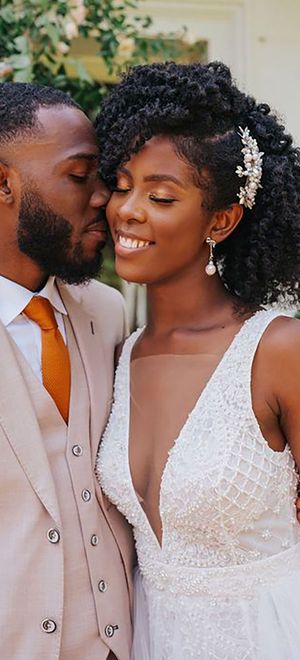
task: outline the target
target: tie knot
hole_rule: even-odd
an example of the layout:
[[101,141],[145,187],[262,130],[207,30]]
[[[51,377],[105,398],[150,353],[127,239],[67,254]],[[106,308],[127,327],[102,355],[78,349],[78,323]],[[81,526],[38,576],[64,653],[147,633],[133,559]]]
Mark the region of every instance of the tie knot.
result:
[[39,325],[42,330],[50,330],[58,328],[54,313],[53,308],[49,300],[41,296],[34,296],[31,300],[27,306],[23,310],[27,317],[34,321]]

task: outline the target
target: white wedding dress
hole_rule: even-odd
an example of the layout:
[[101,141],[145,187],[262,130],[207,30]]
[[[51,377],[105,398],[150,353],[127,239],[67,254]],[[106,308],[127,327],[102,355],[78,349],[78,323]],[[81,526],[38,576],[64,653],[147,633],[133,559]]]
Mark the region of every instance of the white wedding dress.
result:
[[279,312],[262,310],[244,323],[221,360],[188,417],[169,455],[162,477],[160,493],[160,512],[162,523],[162,545],[158,542],[134,489],[129,464],[130,361],[132,348],[141,330],[134,333],[125,343],[116,376],[115,399],[110,419],[100,447],[97,465],[97,473],[103,490],[133,526],[139,566],[135,578],[135,608],[133,660],[300,660],[300,527],[296,521],[295,501],[297,480],[294,462],[288,447],[282,452],[273,452],[263,437],[252,408],[250,383],[252,363],[260,339],[265,329]]

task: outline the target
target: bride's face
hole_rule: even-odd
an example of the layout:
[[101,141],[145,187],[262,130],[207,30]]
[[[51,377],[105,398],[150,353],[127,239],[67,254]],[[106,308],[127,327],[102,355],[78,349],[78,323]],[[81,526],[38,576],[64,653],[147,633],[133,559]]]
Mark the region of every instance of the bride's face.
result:
[[192,168],[177,155],[171,141],[164,137],[157,136],[148,141],[139,152],[120,168],[117,175],[117,186],[112,195],[107,208],[107,216],[115,245],[117,273],[127,281],[151,284],[162,282],[178,276],[195,263],[200,267],[200,258],[207,260],[207,248],[205,244],[209,215],[203,207],[204,193],[197,187],[193,178]]

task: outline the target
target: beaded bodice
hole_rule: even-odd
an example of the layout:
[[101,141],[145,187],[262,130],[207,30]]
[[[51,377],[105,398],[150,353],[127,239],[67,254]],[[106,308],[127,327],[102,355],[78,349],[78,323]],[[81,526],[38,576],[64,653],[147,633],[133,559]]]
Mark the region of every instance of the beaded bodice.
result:
[[116,376],[114,402],[109,422],[102,441],[98,457],[97,470],[101,485],[106,494],[133,525],[141,571],[149,574],[153,560],[168,566],[194,569],[240,565],[281,552],[299,542],[300,533],[296,521],[294,505],[297,481],[294,462],[288,447],[282,452],[275,452],[268,445],[261,432],[252,408],[251,389],[251,372],[253,359],[260,339],[267,326],[280,313],[262,310],[244,323],[218,365],[182,428],[174,445],[170,451],[161,481],[160,496],[160,513],[162,524],[162,546],[157,540],[134,490],[130,472],[128,452],[130,385],[130,361],[132,348],[141,330],[136,331],[125,343]]

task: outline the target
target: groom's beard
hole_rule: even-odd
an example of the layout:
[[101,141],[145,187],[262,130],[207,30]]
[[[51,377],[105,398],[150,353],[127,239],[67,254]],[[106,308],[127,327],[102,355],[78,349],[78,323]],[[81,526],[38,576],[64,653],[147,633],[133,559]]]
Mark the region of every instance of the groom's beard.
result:
[[28,256],[48,275],[56,276],[68,284],[81,284],[98,275],[102,262],[102,251],[105,243],[100,242],[96,248],[95,253],[92,257],[84,257],[83,248],[80,240],[74,243],[72,241],[73,228],[70,222],[63,216],[56,213],[44,202],[39,194],[27,189],[22,195],[17,236],[19,250]]

